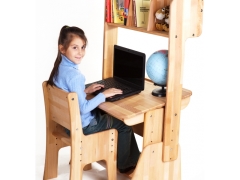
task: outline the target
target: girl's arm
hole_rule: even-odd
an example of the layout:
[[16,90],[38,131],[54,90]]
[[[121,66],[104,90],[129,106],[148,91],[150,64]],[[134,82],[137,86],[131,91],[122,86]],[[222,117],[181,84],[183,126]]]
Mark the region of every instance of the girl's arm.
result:
[[69,84],[69,88],[70,92],[76,92],[78,96],[79,106],[81,113],[84,114],[89,112],[96,108],[100,103],[105,102],[105,95],[102,93],[100,93],[96,96],[90,100],[88,100],[86,99],[85,84],[85,80],[83,76],[78,76],[73,78],[67,83]]

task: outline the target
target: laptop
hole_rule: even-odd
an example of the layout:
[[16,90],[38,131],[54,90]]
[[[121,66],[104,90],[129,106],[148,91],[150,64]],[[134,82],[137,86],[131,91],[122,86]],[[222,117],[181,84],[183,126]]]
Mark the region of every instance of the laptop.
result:
[[143,53],[117,45],[114,45],[113,64],[113,77],[112,77],[87,84],[86,83],[86,87],[94,83],[104,84],[104,88],[94,92],[93,94],[96,95],[101,92],[102,92],[106,89],[111,88],[117,88],[122,90],[123,92],[122,94],[118,94],[114,96],[106,98],[106,101],[110,101],[111,102],[119,100],[127,97],[133,95],[137,94],[144,90],[145,76],[145,67],[146,55]]

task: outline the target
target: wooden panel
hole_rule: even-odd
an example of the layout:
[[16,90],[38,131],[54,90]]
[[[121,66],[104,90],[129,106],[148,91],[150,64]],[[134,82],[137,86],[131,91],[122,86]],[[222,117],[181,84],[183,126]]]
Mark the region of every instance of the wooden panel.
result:
[[177,159],[177,151],[179,132],[179,126],[181,105],[182,93],[182,69],[183,61],[184,43],[185,39],[184,38],[183,12],[184,1],[175,1],[177,0],[171,2],[170,9],[170,21],[169,40],[168,69],[167,92],[166,96],[167,100],[165,108],[164,128],[163,155],[163,161],[169,161]]
[[178,152],[178,157],[176,160],[168,162],[163,162],[161,157],[162,153],[162,143],[156,143],[147,146],[144,148],[140,156],[137,166],[135,170],[130,176],[132,180],[181,180],[181,155],[180,148]]
[[191,17],[186,17],[190,19],[190,28],[186,29],[186,31],[189,30],[187,36],[190,37],[197,37],[201,35],[202,31],[203,14],[203,0],[192,0],[190,5],[191,5],[190,11],[191,9],[190,16]]
[[163,120],[163,116],[164,110],[162,107],[161,109],[157,109],[150,111],[149,110],[146,114],[145,112],[144,128],[143,145],[143,147],[145,147],[150,144],[159,143],[157,142],[162,142],[162,136]]
[[170,5],[170,0],[151,0],[150,4],[149,17],[147,31],[157,31],[157,30],[155,26],[155,14],[157,10],[164,7],[168,5]]
[[[85,162],[93,162],[98,161],[103,159],[101,158],[106,158],[109,156],[114,156],[114,150],[117,146],[117,134],[115,129],[113,129],[99,133],[92,134],[85,136],[85,137],[82,142],[81,151],[82,156],[81,157],[84,163]],[[90,148],[94,153],[89,153]],[[99,147],[106,147],[104,148],[97,148]]]
[[[129,97],[113,102],[106,102],[99,105],[99,108],[103,110],[109,114],[121,120],[126,121],[127,124],[131,123],[127,120],[136,116],[158,108],[161,108],[165,106],[166,98],[167,97],[158,97],[154,96],[151,94],[153,89],[157,88],[157,86],[154,86],[152,82],[145,81],[145,89],[140,94]],[[184,89],[182,89],[183,93],[182,94],[182,98],[188,98],[191,96],[192,92],[188,90]],[[139,124],[141,122],[141,118],[137,119]],[[90,99],[93,96],[89,96]]]
[[[127,23],[128,24],[124,27],[124,25],[118,27],[126,28],[131,29],[137,31],[149,33],[158,35],[166,37],[168,37],[168,33],[163,31],[164,32],[158,31],[155,27],[155,13],[157,10],[170,4],[171,0],[151,0],[150,4],[148,25],[147,29],[145,28],[138,28],[134,26],[133,11],[132,5],[133,7],[132,1],[130,1],[129,8],[129,13]],[[113,24],[112,24],[110,25],[115,25]]]
[[50,116],[51,120],[55,121],[56,122],[64,127],[68,129],[70,129],[70,118],[68,113],[67,112],[66,114],[67,110],[63,110],[55,106],[51,105],[50,106]]
[[49,107],[50,113],[49,111],[49,116],[51,119],[52,120],[65,127],[68,129],[70,129],[70,120],[68,106],[67,96],[67,92],[57,89],[53,87],[49,87],[47,88],[48,92],[49,103]]
[[66,92],[58,91],[56,93],[54,86],[52,89],[51,87],[51,91],[49,88],[49,99],[51,102],[56,104],[56,103],[63,107],[68,108],[68,102],[66,100],[67,96]]
[[[199,13],[194,11],[198,10],[199,4],[196,0],[190,0],[178,1],[174,0],[170,5],[170,21],[169,44],[168,69],[167,92],[167,100],[165,108],[164,130],[163,153],[163,161],[169,161],[173,160],[177,158],[178,143],[179,137],[179,132],[180,114],[182,103],[182,81],[184,60],[185,44],[186,39],[191,35],[187,29],[191,29],[197,31],[196,34],[199,34],[200,30],[199,25],[201,22],[198,17]],[[196,15],[193,17],[189,17],[193,14]],[[191,20],[192,18],[196,18],[196,20]],[[186,105],[186,102],[183,103]]]
[[139,124],[143,122],[144,122],[144,114],[143,113],[138,115],[137,115],[131,118],[124,120],[124,123],[130,126],[137,124]]
[[[203,0],[188,0],[188,2],[185,2],[185,9],[187,8],[186,12],[184,16],[185,20],[184,19],[185,26],[184,24],[185,28],[184,31],[186,32],[188,37],[197,37],[201,35],[202,31],[203,11]],[[149,14],[149,23],[147,29],[145,28],[139,28],[134,26],[133,19],[133,13],[130,6],[130,8],[129,15],[127,23],[127,26],[114,23],[105,23],[109,26],[115,27],[119,27],[132,30],[160,36],[165,37],[169,37],[169,33],[164,31],[160,31],[156,30],[155,25],[155,12],[159,9],[168,5],[170,5],[172,0],[151,0],[151,2]],[[170,28],[174,28],[173,24]],[[169,13],[174,15],[174,12]],[[132,6],[132,3],[129,5]]]
[[49,90],[46,85],[46,82],[43,82],[42,87],[43,87],[45,108],[46,118],[46,149],[45,160],[44,171],[44,175],[43,179],[45,180],[46,179],[54,178],[57,176],[58,154],[59,149],[66,146],[66,143],[53,136],[52,132],[54,131],[58,131],[60,128],[60,126],[55,122],[51,120],[50,115],[50,105],[49,96],[50,96],[48,93]]
[[151,31],[147,31],[147,30],[148,29],[139,27],[131,26],[126,26],[115,23],[107,23],[108,26],[114,27],[118,27],[127,29],[136,31],[145,33],[150,34],[156,35],[164,37],[169,37],[168,32],[162,31],[157,31],[159,30],[153,31],[155,30]]
[[66,145],[70,146],[71,144],[71,140],[69,136],[67,135],[65,131],[60,132],[62,131],[58,132],[60,131],[58,131],[54,131],[56,132],[51,133],[60,140],[64,142],[65,144],[66,142]]
[[104,49],[103,66],[103,78],[105,78],[112,77],[113,75],[113,68],[112,70],[113,64],[113,45],[116,44],[117,44],[118,28],[119,27],[113,26],[108,26],[106,22],[104,28]]
[[100,160],[105,160],[107,164],[108,179],[116,179],[116,166],[117,144],[117,132],[115,129],[111,129],[104,131],[88,135],[85,136],[82,131],[81,119],[79,110],[77,94],[75,93],[68,93],[68,99],[70,111],[71,123],[71,171],[70,175],[72,179],[80,179],[82,176],[82,170],[79,178],[79,169],[83,169],[87,164]]

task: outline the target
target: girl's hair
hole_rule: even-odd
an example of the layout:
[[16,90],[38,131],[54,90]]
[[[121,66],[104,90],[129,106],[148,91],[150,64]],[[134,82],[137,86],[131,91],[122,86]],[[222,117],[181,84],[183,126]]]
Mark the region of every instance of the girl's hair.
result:
[[55,85],[53,81],[54,76],[57,76],[58,74],[58,69],[60,64],[62,60],[61,53],[59,49],[59,44],[60,46],[61,44],[66,51],[70,44],[70,43],[73,39],[73,38],[77,36],[78,37],[82,39],[85,43],[87,46],[87,39],[83,30],[77,27],[73,26],[70,27],[65,25],[61,28],[58,40],[58,52],[57,57],[54,63],[54,66],[52,70],[49,78],[47,82],[47,86],[48,85],[50,84],[51,86]]

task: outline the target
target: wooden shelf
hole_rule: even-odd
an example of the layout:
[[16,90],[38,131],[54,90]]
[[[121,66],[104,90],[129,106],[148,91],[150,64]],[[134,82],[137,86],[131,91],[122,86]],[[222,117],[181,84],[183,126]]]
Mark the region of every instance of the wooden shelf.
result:
[[[168,38],[168,50],[169,54],[168,59],[168,68],[166,102],[164,107],[163,128],[163,138],[162,161],[165,162],[175,161],[178,157],[180,117],[182,108],[181,104],[188,104],[188,101],[182,103],[183,87],[182,83],[184,62],[185,43],[186,39],[200,36],[202,32],[203,6],[203,0],[186,0],[182,1],[162,0],[151,0],[150,4],[148,22],[147,28],[143,28],[135,27],[134,22],[134,15],[132,5],[132,1],[130,1],[129,8],[129,12],[126,25],[105,22],[104,27],[103,72],[103,78],[112,77],[113,72],[112,68],[113,62],[113,47],[118,41],[118,29],[121,28]],[[155,26],[155,11],[168,5],[170,6],[169,27],[169,32],[162,31],[158,31]],[[135,39],[129,39],[133,41]]]
[[147,30],[146,28],[142,28],[131,26],[126,26],[122,24],[112,23],[106,23],[110,26],[117,27],[127,29],[136,31],[146,33],[160,36],[168,38],[169,37],[169,33],[164,31],[147,31]]

